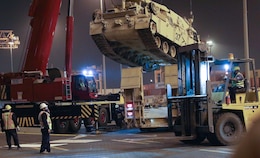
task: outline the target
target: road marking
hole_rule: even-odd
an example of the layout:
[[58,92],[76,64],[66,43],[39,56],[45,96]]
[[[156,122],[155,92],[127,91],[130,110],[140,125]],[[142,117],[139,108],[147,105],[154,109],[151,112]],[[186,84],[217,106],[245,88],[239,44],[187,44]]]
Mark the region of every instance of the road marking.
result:
[[[99,139],[81,139],[88,136],[88,135],[81,134],[83,135],[76,135],[75,137],[68,139],[63,139],[50,141],[50,145],[52,149],[53,148],[59,150],[65,151],[69,151],[69,149],[62,148],[61,146],[65,146],[69,144],[70,143],[89,143],[101,141],[103,140]],[[20,144],[22,148],[32,148],[36,150],[39,150],[41,146],[41,144],[39,143],[29,143],[27,144]],[[0,146],[0,148],[7,148],[7,144],[6,146]]]
[[59,147],[52,147],[52,148],[64,151],[69,151],[69,149],[67,149]]
[[112,141],[121,142],[127,143],[140,144],[145,144],[143,145],[148,144],[150,143],[142,142],[135,141],[132,139],[126,139],[120,140],[112,139]]
[[[121,140],[113,139],[112,141],[120,142],[129,143],[144,144],[159,143],[160,143],[160,142],[156,140],[168,139],[166,140],[171,139],[173,138],[171,137],[159,137],[156,135],[148,135],[150,136],[144,135],[137,135],[138,138],[130,139],[122,139],[124,140],[120,139]],[[142,136],[142,138],[140,138],[138,137]]]
[[85,134],[79,134],[74,137],[71,139],[77,139],[82,138],[88,136]]
[[[41,144],[35,143],[32,143],[28,144],[21,144],[19,145],[23,148],[32,148],[36,150],[39,150],[41,146]],[[63,146],[68,144],[50,144],[51,148],[56,148],[60,150],[67,151],[68,151],[68,149],[62,148],[58,146]],[[5,146],[0,147],[1,148],[7,148],[8,146],[7,145]],[[14,146],[14,148],[17,146],[12,145],[13,148]]]
[[68,143],[66,144],[73,143],[89,143],[101,141],[103,140],[97,140],[99,139],[94,140],[88,139],[62,139],[60,140],[56,140],[49,142],[52,143]]
[[200,149],[200,151],[209,152],[219,153],[226,154],[231,154],[234,152],[230,151],[218,150],[217,149],[215,150],[204,149]]
[[[28,144],[20,144],[22,148],[23,147],[34,148],[37,147],[35,148],[40,148],[41,144],[35,143],[32,143]],[[68,145],[66,144],[50,144],[52,148],[53,147],[61,146]]]

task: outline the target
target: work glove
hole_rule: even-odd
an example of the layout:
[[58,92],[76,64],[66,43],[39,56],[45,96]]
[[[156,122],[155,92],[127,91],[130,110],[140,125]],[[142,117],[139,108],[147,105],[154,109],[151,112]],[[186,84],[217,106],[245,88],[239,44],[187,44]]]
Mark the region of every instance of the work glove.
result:
[[16,127],[17,131],[20,131],[20,127],[18,126]]

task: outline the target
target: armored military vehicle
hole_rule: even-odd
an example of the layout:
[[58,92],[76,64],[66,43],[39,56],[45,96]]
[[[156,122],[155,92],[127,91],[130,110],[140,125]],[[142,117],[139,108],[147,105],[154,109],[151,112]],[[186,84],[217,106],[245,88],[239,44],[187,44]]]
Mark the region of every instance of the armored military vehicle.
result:
[[174,64],[177,62],[176,55],[178,47],[198,43],[199,39],[195,30],[192,26],[193,19],[187,19],[180,16],[165,6],[156,2],[149,0],[122,0],[122,4],[113,7],[112,9],[104,11],[96,10],[93,14],[93,21],[90,22],[90,34],[98,47],[103,54],[113,60],[124,65],[127,65],[131,67],[142,66],[145,71],[158,69],[160,65]]

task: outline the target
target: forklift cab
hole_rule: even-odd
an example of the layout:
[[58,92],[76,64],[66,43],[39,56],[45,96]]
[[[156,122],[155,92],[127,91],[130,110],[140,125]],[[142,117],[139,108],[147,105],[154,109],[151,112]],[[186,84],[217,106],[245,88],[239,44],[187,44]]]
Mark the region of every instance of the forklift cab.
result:
[[[232,102],[229,100],[231,93],[230,88],[232,83],[231,78],[234,78],[234,67],[240,67],[240,71],[244,76],[244,88],[242,88],[233,92],[234,93],[234,98],[235,100],[231,103],[242,103],[256,101],[258,100],[258,96],[256,84],[253,84],[254,88],[257,91],[252,91],[250,87],[249,86],[249,81],[251,81],[251,83],[256,83],[255,72],[254,60],[252,59],[235,59],[231,58],[233,59],[227,59],[215,60],[210,66],[210,75],[212,94],[212,100],[216,103],[225,104],[229,104]],[[245,72],[246,64],[248,64],[250,69],[251,75],[250,79],[246,79],[244,72]]]

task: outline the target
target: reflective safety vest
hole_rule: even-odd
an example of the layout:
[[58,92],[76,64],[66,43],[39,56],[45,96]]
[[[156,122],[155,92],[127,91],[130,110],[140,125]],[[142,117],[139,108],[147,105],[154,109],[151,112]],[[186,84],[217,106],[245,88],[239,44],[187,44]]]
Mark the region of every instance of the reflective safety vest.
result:
[[14,128],[16,128],[13,119],[12,121],[13,112],[4,112],[6,113],[2,113],[2,117],[4,124],[4,130],[16,129]]
[[235,77],[237,80],[238,81],[234,82],[234,86],[238,88],[244,88],[245,87],[244,83],[244,79],[243,75],[239,72],[238,72]]
[[40,123],[42,130],[44,127],[44,125],[42,119],[42,115],[44,112],[47,116],[47,123],[49,127],[50,131],[52,128],[52,124],[51,120],[50,115],[49,113],[45,111],[41,111],[38,116],[38,119]]

